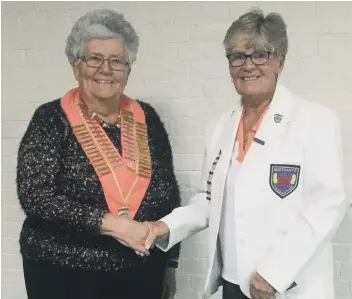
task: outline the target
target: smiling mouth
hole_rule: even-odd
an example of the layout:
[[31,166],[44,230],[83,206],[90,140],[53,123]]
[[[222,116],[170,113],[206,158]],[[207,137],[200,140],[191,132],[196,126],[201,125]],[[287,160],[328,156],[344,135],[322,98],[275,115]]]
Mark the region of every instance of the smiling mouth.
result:
[[96,83],[101,84],[113,84],[116,82],[113,80],[101,80],[98,79],[94,80]]
[[258,79],[259,79],[260,76],[249,76],[247,77],[243,77],[242,80],[247,81],[254,81]]

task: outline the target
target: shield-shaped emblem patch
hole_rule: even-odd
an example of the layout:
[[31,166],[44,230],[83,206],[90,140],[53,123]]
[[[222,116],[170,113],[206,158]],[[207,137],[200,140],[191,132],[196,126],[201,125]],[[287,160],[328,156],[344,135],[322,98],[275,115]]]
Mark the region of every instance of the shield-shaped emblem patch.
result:
[[271,189],[282,199],[292,193],[297,187],[299,182],[300,170],[300,165],[272,164],[270,166],[270,176],[269,181]]

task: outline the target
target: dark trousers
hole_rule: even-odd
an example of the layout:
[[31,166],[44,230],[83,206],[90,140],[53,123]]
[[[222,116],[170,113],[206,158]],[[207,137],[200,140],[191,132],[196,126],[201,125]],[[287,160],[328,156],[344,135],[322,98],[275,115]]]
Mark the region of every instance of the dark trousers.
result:
[[24,260],[23,264],[25,281],[28,299],[137,299],[146,298],[161,299],[162,295],[162,290],[165,267],[158,265],[151,265],[142,269],[132,271],[122,270],[118,272],[100,272],[88,271],[77,269],[68,269],[57,266],[50,265]]
[[246,294],[243,294],[239,286],[225,280],[223,280],[223,294],[222,298],[225,299],[250,299],[244,295]]

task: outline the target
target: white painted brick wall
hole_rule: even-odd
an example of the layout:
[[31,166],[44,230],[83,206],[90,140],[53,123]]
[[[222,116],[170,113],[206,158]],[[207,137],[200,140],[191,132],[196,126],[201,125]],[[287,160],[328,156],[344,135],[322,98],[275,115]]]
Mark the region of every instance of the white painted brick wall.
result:
[[[2,4],[2,221],[2,299],[26,299],[18,245],[18,237],[23,219],[15,192],[15,171],[17,146],[37,105],[61,96],[76,84],[64,54],[65,40],[75,20],[88,10],[101,7],[112,8],[124,13],[133,24],[140,36],[140,51],[131,75],[127,91],[130,96],[146,100],[152,103],[161,115],[169,132],[174,152],[177,175],[182,188],[183,202],[187,203],[199,180],[203,146],[204,129],[209,117],[216,115],[231,105],[235,92],[230,80],[221,43],[227,29],[234,20],[249,9],[256,2],[113,2],[7,2]],[[352,123],[352,61],[350,57],[352,49],[352,2],[261,2],[257,4],[267,12],[276,11],[282,13],[288,25],[289,35],[289,54],[281,81],[295,92],[337,110],[341,118],[345,149],[345,175],[348,199],[352,198],[352,135],[350,131]],[[178,288],[177,299],[199,299],[204,279],[207,259],[206,246],[206,231],[184,242],[180,267],[178,271]],[[348,213],[334,238],[336,299],[352,299],[352,212]],[[220,292],[212,298],[220,298]]]

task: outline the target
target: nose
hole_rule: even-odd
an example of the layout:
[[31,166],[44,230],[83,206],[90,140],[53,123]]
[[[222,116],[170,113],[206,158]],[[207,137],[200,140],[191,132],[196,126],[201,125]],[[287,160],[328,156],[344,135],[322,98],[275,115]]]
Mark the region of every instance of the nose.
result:
[[244,70],[249,71],[247,70],[252,70],[256,68],[256,66],[255,66],[250,58],[251,57],[246,57],[245,63],[244,63],[242,67],[243,67]]
[[108,59],[104,59],[104,60],[100,68],[100,72],[105,73],[112,73],[112,68],[111,70],[110,64]]

